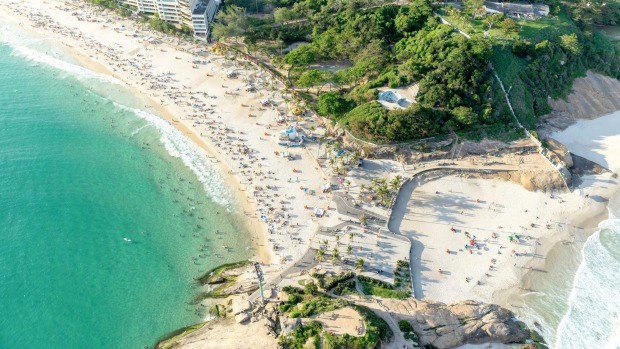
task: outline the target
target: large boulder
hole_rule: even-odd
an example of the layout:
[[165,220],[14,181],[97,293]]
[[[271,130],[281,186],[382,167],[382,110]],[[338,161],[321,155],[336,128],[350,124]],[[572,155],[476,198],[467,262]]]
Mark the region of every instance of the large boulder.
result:
[[251,303],[248,301],[247,296],[238,296],[240,297],[235,297],[232,303],[232,307],[233,315],[236,315],[240,313],[249,311],[251,308]]
[[451,348],[467,344],[498,343],[517,343],[529,338],[531,332],[519,322],[515,320],[512,312],[497,305],[471,301],[463,301],[452,305],[436,302],[424,301],[413,299],[405,300],[384,300],[383,304],[390,308],[397,318],[409,321],[418,335],[422,346],[432,345],[438,348]]

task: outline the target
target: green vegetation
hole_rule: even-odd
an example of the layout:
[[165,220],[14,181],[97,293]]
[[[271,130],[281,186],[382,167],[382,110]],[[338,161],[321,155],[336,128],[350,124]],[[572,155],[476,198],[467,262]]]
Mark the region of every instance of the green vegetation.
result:
[[337,286],[341,283],[354,277],[354,275],[351,271],[334,276],[326,274],[317,274],[315,273],[311,275],[318,281],[320,287],[326,291],[331,289]]
[[130,6],[121,4],[114,0],[86,0],[95,5],[112,10],[116,11],[120,16],[125,17],[130,17],[132,12]]
[[[290,286],[286,286],[282,290],[288,294],[288,301],[280,305],[280,311],[285,312],[290,312],[290,316],[294,318],[301,317],[308,317],[325,312],[341,308],[349,304],[344,300],[334,298],[322,293],[318,293],[314,287],[308,287],[304,291],[300,288]],[[301,303],[302,303],[301,307],[296,306]]]
[[351,307],[353,307],[361,316],[365,321],[366,326],[366,330],[374,340],[380,340],[384,341],[389,339],[394,335],[388,324],[380,317],[367,307],[356,305]]
[[[280,345],[284,348],[296,349],[297,348],[336,348],[365,349],[374,348],[378,342],[387,340],[393,336],[393,334],[387,323],[368,308],[355,305],[351,307],[359,313],[365,323],[366,333],[360,337],[347,335],[337,336],[326,332],[322,332],[322,327],[320,323],[313,320],[308,322],[307,326],[300,326],[294,330],[291,334],[279,338]],[[321,334],[323,337],[323,344],[321,347]]]
[[[306,17],[313,26],[311,43],[288,53],[282,61],[291,69],[291,77],[298,86],[309,88],[313,86],[317,99],[317,112],[332,118],[360,138],[379,143],[399,142],[447,133],[450,129],[457,130],[500,121],[492,108],[493,84],[486,62],[491,51],[489,43],[483,38],[468,40],[453,31],[451,27],[441,24],[433,17],[430,1],[417,0],[406,6],[390,5],[353,11],[348,7],[336,9],[329,7],[319,7],[307,0],[296,4],[293,8]],[[405,109],[387,110],[376,102],[377,88],[386,85],[397,88],[414,82],[419,83],[418,102]],[[307,68],[309,64],[333,60],[351,62],[351,66],[334,72],[311,73]],[[338,90],[321,93],[326,83]],[[350,0],[346,5],[362,6]]]
[[[285,349],[300,349],[307,348],[306,344],[309,338],[313,338],[314,337],[318,338],[322,330],[322,325],[318,322],[313,320],[308,322],[305,326],[300,326],[295,329],[291,334],[284,336],[280,336],[279,341],[280,346]],[[320,348],[319,343],[320,345],[320,337],[319,340],[314,342],[313,348]]]
[[[429,0],[415,0],[405,6],[373,4],[350,0],[333,3],[323,0],[295,0],[269,3],[276,6],[272,18],[241,34],[248,43],[271,40],[286,45],[296,40],[309,42],[274,60],[276,64],[289,71],[290,80],[298,87],[306,89],[318,112],[345,127],[356,137],[376,143],[390,143],[437,136],[453,132],[464,138],[478,140],[487,137],[510,141],[520,138],[523,134],[514,123],[504,96],[492,71],[494,67],[504,84],[518,119],[527,129],[535,129],[539,116],[550,112],[548,97],[561,98],[569,92],[574,78],[581,76],[589,69],[614,77],[620,77],[620,46],[593,30],[593,25],[618,23],[620,18],[620,3],[572,1],[552,4],[550,17],[530,20],[508,18],[501,14],[487,15],[480,11],[482,0],[467,0],[463,11],[450,6],[435,9],[473,37],[469,40],[434,18]],[[412,83],[419,83],[418,102],[403,110],[385,110],[377,101],[377,88],[405,86]],[[340,69],[327,71],[320,65],[334,62],[345,62]]]
[[398,324],[400,329],[402,333],[403,332],[405,338],[414,342],[414,346],[418,346],[419,337],[409,322],[405,320],[400,320]]
[[243,267],[251,263],[249,260],[237,262],[224,264],[208,271],[196,279],[199,284],[203,285],[212,283],[220,277],[224,280],[216,285],[218,286],[207,292],[201,292],[195,296],[193,302],[197,303],[206,298],[224,298],[230,295],[225,291],[236,282],[237,276],[221,276],[227,271]]
[[347,294],[356,293],[357,293],[355,286],[355,280],[348,280],[338,284],[337,286],[332,289],[332,291],[335,295],[342,296]]
[[401,290],[394,289],[392,285],[379,280],[367,277],[360,275],[358,278],[362,291],[367,295],[372,295],[387,298],[405,299],[411,296],[410,292]]
[[348,302],[344,300],[330,297],[326,295],[322,294],[323,295],[316,296],[305,302],[304,302],[300,308],[295,308],[290,311],[290,315],[292,318],[307,317],[338,309],[348,305]]
[[411,282],[411,275],[408,261],[398,260],[396,266],[394,270],[394,288],[410,288]]
[[394,270],[394,285],[372,278],[361,275],[358,276],[361,288],[364,294],[390,298],[403,299],[411,296],[411,281],[409,267],[409,262],[402,260],[397,260],[396,267]]
[[209,270],[197,279],[198,282],[203,285],[211,282],[217,277],[218,277],[226,271],[235,269],[243,267],[248,265],[251,263],[248,259],[244,261],[236,262],[223,264],[210,270]]

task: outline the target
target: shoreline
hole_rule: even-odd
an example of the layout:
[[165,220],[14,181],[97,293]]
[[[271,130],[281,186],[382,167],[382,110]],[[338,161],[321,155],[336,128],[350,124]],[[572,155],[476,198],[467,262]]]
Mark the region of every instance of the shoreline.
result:
[[[188,126],[176,120],[173,113],[156,102],[153,97],[150,97],[133,86],[129,81],[109,70],[108,67],[76,50],[73,47],[61,42],[56,43],[60,45],[78,61],[81,66],[93,72],[110,76],[123,82],[125,88],[132,92],[135,97],[146,102],[157,112],[156,116],[162,117],[172,126],[176,128],[191,142],[195,145],[202,151],[201,155],[209,158],[216,157],[218,164],[219,174],[225,182],[229,184],[230,193],[233,199],[233,203],[239,205],[244,210],[243,215],[248,215],[244,212],[256,212],[256,207],[249,202],[247,196],[239,193],[242,189],[237,183],[232,175],[228,174],[232,169],[228,163],[222,159],[220,155],[215,151]],[[258,262],[269,263],[273,262],[273,257],[265,247],[266,232],[258,220],[253,218],[249,218],[243,222],[251,236],[255,235],[258,241],[251,237],[251,242],[256,254],[252,259],[257,259]]]
[[[317,165],[310,149],[300,149],[299,155],[303,159],[291,163],[276,156],[274,160],[265,160],[275,149],[288,150],[284,148],[279,148],[269,139],[265,142],[261,135],[275,132],[271,127],[263,129],[273,118],[273,110],[253,107],[261,97],[268,96],[268,92],[259,96],[249,96],[235,93],[234,87],[224,87],[224,85],[238,85],[239,81],[230,80],[222,76],[226,69],[232,69],[221,57],[210,58],[213,62],[206,66],[200,66],[201,73],[193,68],[188,70],[189,62],[192,58],[204,59],[193,55],[187,50],[182,51],[166,43],[158,44],[144,43],[137,39],[124,45],[119,54],[133,56],[140,52],[146,55],[155,53],[153,66],[156,62],[159,74],[163,68],[175,70],[174,79],[184,79],[171,84],[177,90],[183,92],[187,84],[193,88],[199,88],[211,95],[217,95],[218,99],[209,100],[208,104],[215,103],[215,109],[222,108],[218,113],[223,122],[210,116],[203,119],[190,115],[185,107],[176,104],[176,99],[158,90],[150,90],[146,87],[141,87],[146,81],[131,77],[140,73],[129,70],[115,71],[113,60],[107,61],[103,58],[96,59],[97,54],[79,46],[79,40],[67,35],[68,42],[59,41],[57,32],[43,28],[28,28],[4,14],[0,14],[0,19],[16,24],[21,28],[53,40],[60,45],[78,61],[80,65],[91,71],[116,78],[136,97],[145,102],[173,127],[183,134],[186,139],[198,148],[202,157],[218,170],[218,174],[227,185],[234,205],[239,205],[245,218],[241,223],[247,228],[255,256],[261,262],[272,265],[267,267],[270,272],[284,269],[293,264],[301,251],[307,250],[316,232],[321,226],[312,216],[312,210],[302,209],[304,204],[313,207],[324,207],[333,203],[328,196],[318,198],[299,194],[298,186],[317,189],[325,175]],[[542,247],[534,246],[532,251],[525,253],[545,256],[541,258],[529,258],[512,269],[512,258],[499,267],[503,270],[510,268],[510,277],[499,278],[489,286],[491,292],[482,296],[476,291],[470,290],[462,291],[456,284],[440,283],[441,288],[454,292],[462,299],[471,299],[469,295],[476,295],[486,302],[495,303],[512,310],[511,299],[524,293],[522,286],[529,284],[537,269],[544,270],[548,269],[549,263],[558,263],[562,261],[546,259],[547,255],[552,254],[554,250],[564,248],[562,244],[570,239],[572,229],[579,227],[589,230],[588,236],[598,229],[597,225],[607,217],[606,204],[589,205],[585,202],[582,207],[577,203],[579,199],[571,192],[558,194],[563,197],[568,197],[567,202],[575,206],[573,211],[550,217],[540,217],[564,221],[565,229],[551,232],[535,239]],[[286,211],[291,213],[290,225],[275,233],[269,233],[267,225],[258,218],[265,212],[261,209],[279,206],[274,200],[281,202],[283,213],[286,200]],[[245,167],[237,166],[237,154],[232,150],[228,153],[219,149],[226,148],[227,138],[231,143],[245,138],[250,149],[256,149],[257,157],[248,165],[252,172],[246,175],[244,171]],[[278,198],[278,194],[264,197],[257,196],[254,186],[275,183],[284,199]],[[515,185],[525,192],[523,185],[515,184],[502,178],[491,179],[482,177],[483,184],[492,187],[498,186],[503,188]],[[594,186],[589,183],[580,185],[580,190],[587,190],[589,194],[611,196],[610,192]],[[428,270],[437,270],[437,264],[444,256],[443,252],[445,247],[434,247],[443,255],[433,254],[433,266]],[[223,136],[221,142],[210,140],[202,133],[220,131]],[[115,36],[113,40],[121,38],[123,34],[109,28],[101,35]],[[423,182],[416,188],[437,193],[428,182]],[[29,8],[52,7],[48,4],[22,4],[17,6]],[[485,208],[481,207],[476,210],[472,207],[472,216],[479,220],[483,220],[478,214]],[[520,224],[526,224],[522,217],[515,217],[514,232]],[[467,226],[476,226],[468,221],[459,225],[459,229],[475,229]],[[479,198],[479,194],[472,189],[468,193],[471,198]],[[221,90],[218,91],[220,82],[229,97],[221,96]],[[535,194],[538,200],[549,195],[548,193],[539,192]],[[441,297],[435,297],[431,295],[421,299],[442,301]],[[167,59],[157,56],[156,49],[166,53]],[[290,255],[278,255],[275,248],[279,244],[282,254],[290,253]],[[228,129],[234,129],[233,137],[237,140],[230,140]],[[68,4],[57,0],[49,0],[64,7]],[[480,236],[484,235],[483,231],[491,232],[490,227],[481,229]],[[206,80],[201,74],[210,67]],[[523,213],[506,204],[515,213],[523,215]],[[131,21],[119,18],[118,23],[126,23]],[[511,285],[500,289],[503,282],[507,282]],[[179,62],[178,73],[176,66],[169,67],[175,62]],[[244,116],[248,112],[256,115],[250,118]],[[268,169],[268,175],[264,175],[262,166]],[[452,262],[455,269],[461,260]],[[115,18],[106,11],[106,18]],[[599,175],[592,178],[604,178],[608,175]],[[291,167],[296,174],[291,175]],[[152,75],[156,75],[154,66]],[[225,127],[225,131],[221,131],[221,127]],[[333,215],[329,221],[335,220]],[[21,17],[25,22],[27,17]],[[507,230],[501,233],[509,234]],[[51,8],[55,11],[63,10]],[[277,98],[274,91],[273,98]],[[179,66],[183,63],[184,69]],[[274,174],[270,176],[272,169]]]
[[[234,156],[226,155],[219,151],[212,140],[208,142],[201,129],[204,125],[212,125],[220,122],[213,119],[207,124],[208,117],[198,122],[196,117],[183,117],[189,113],[174,103],[176,98],[164,95],[156,97],[160,91],[141,87],[145,82],[141,79],[137,80],[131,76],[136,73],[126,69],[121,70],[115,69],[114,60],[105,59],[106,56],[83,47],[84,35],[80,34],[78,39],[69,35],[61,35],[44,27],[33,27],[28,25],[29,19],[22,14],[16,14],[11,10],[17,16],[10,18],[6,15],[2,16],[3,20],[44,39],[51,40],[62,47],[84,67],[93,72],[113,77],[122,82],[124,87],[142,101],[146,102],[172,126],[178,130],[193,144],[200,150],[205,160],[211,162],[216,161],[220,176],[227,184],[234,202],[239,204],[244,212],[239,212],[247,217],[244,221],[251,238],[256,257],[263,263],[280,263],[282,267],[289,265],[296,254],[287,257],[286,262],[277,261],[273,242],[267,241],[268,234],[266,225],[259,220],[260,212],[257,203],[262,202],[250,194],[253,179],[259,179],[259,173],[242,176],[244,170],[239,171],[232,165]],[[137,41],[132,44],[144,50],[143,55],[155,51],[155,47],[166,53],[164,57],[157,55],[153,59],[153,67],[176,70],[175,77],[184,77],[190,80],[203,79],[200,74],[192,69],[183,70],[178,67],[171,67],[169,63],[170,57],[189,61],[196,58],[186,49],[180,49],[165,43],[157,45]],[[222,76],[226,68],[214,61],[222,60],[221,56],[212,57],[211,72],[207,73],[208,81],[193,81],[197,88],[201,87],[206,90],[208,95],[213,95],[219,87],[214,80],[219,79],[231,81]],[[208,102],[218,105],[225,104],[218,114],[237,114],[238,120],[246,103],[241,103],[242,108],[235,108],[226,101],[217,100]],[[247,134],[256,128],[245,119],[241,124],[233,125],[227,122],[223,125],[227,131],[236,125],[239,134]],[[65,9],[66,4],[56,0],[51,0],[56,6],[52,6],[53,11],[60,12],[54,19],[60,18],[59,21],[72,19]],[[298,205],[292,205],[290,209],[295,213],[290,216],[301,218],[308,215],[301,208],[308,199],[291,197],[292,201],[297,201]],[[319,170],[315,178],[323,177],[320,167],[316,169],[316,163],[313,159],[305,160],[301,158],[305,165],[299,166],[304,170],[299,172],[307,172],[312,178],[311,170]],[[116,15],[103,11],[106,15],[97,14],[101,19],[110,18],[129,27],[137,25],[126,19],[116,18]],[[298,240],[308,247],[313,233],[297,234],[304,236]],[[42,4],[18,4],[19,8],[35,9]],[[102,38],[119,34],[108,27],[100,31],[111,31],[112,33],[102,33]],[[285,177],[284,171],[276,166],[274,176]],[[249,96],[245,98],[256,101],[265,95],[261,93],[260,96]],[[179,81],[176,85],[176,89],[182,89],[187,86]],[[232,97],[237,101],[239,93],[231,93]],[[264,120],[267,115],[257,115],[257,119]],[[269,148],[281,149],[273,142]],[[260,139],[261,143],[265,140],[254,134],[254,140]],[[128,49],[134,47],[128,47],[124,50],[132,52],[134,56],[139,54]],[[256,112],[256,108],[248,104],[250,111]],[[169,61],[159,62],[155,59],[163,59],[167,57]],[[89,10],[96,9],[88,5],[82,5]],[[259,70],[253,73],[255,76],[263,73]],[[146,30],[151,35],[156,36],[159,34]],[[32,17],[33,13],[29,10],[26,14]],[[317,227],[315,223],[307,225],[312,225],[314,231]],[[261,169],[262,179],[269,179],[263,174]],[[270,109],[266,109],[262,114],[267,114]],[[294,226],[303,226],[300,221]],[[67,40],[59,40],[59,36]],[[276,99],[275,94],[272,94],[272,98]],[[117,39],[111,37],[111,42]],[[164,104],[158,103],[157,98]],[[206,46],[203,50],[209,50]],[[310,153],[304,151],[304,155]],[[49,4],[44,6],[50,8]],[[218,126],[218,131],[222,126]]]

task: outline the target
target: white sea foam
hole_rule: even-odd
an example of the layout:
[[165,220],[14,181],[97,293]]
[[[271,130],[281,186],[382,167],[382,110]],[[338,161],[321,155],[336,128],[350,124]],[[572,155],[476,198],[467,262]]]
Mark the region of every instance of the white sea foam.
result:
[[171,156],[180,158],[184,164],[194,172],[199,180],[203,185],[206,192],[213,201],[230,209],[231,199],[231,194],[221,174],[217,168],[209,163],[199,148],[180,131],[173,126],[168,121],[148,112],[138,109],[133,109],[127,108],[134,112],[137,116],[147,121],[158,129],[161,135],[160,140],[168,152]]
[[583,260],[577,271],[569,300],[569,307],[567,312],[563,317],[558,327],[554,347],[559,349],[574,348],[604,348],[608,349],[620,347],[620,279],[617,274],[620,269],[620,220],[616,218],[610,209],[610,218],[599,225],[601,229],[587,239],[582,250]]
[[[201,150],[181,132],[167,122],[166,120],[142,110],[132,108],[113,102],[117,107],[132,111],[136,116],[150,123],[134,131],[131,135],[135,135],[144,127],[151,125],[155,126],[161,135],[160,140],[171,156],[180,158],[185,165],[192,170],[203,185],[208,196],[215,202],[229,209],[231,208],[231,194],[223,178],[216,167],[209,164],[207,159],[201,154]],[[12,54],[20,56],[36,63],[43,64],[64,72],[73,77],[77,78],[81,81],[90,80],[118,85],[122,85],[121,81],[110,76],[93,72],[78,65],[73,64],[21,44],[30,42],[18,33],[13,31],[5,24],[2,31],[2,41],[14,49]]]
[[93,72],[76,64],[69,63],[60,59],[25,46],[16,45],[9,43],[13,50],[12,54],[21,56],[31,61],[49,66],[60,70],[80,79],[95,79],[114,84],[122,84],[119,80],[110,76]]
[[119,80],[107,75],[96,73],[80,66],[66,61],[62,59],[63,55],[67,56],[69,55],[51,43],[41,39],[28,37],[25,33],[6,24],[2,26],[1,37],[1,41],[13,49],[12,54],[25,58],[36,63],[52,67],[69,74],[79,79],[95,79],[114,84],[122,84]]

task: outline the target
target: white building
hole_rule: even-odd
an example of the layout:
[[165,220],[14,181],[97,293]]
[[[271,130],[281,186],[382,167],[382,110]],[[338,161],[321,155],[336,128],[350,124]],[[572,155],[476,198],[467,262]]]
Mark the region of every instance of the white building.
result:
[[197,0],[192,12],[192,25],[195,35],[202,37],[207,38],[209,33],[209,24],[214,20],[217,10],[219,6],[219,1],[213,0]]
[[155,0],[121,0],[121,2],[131,6],[135,7],[138,12],[144,13],[153,14],[157,12],[157,6]]
[[513,3],[507,2],[499,2],[485,1],[484,6],[485,12],[488,14],[504,13],[507,17],[531,19],[539,18],[548,16],[549,12],[549,6],[542,4]]
[[220,0],[119,0],[123,3],[134,7],[139,13],[152,14],[157,13],[162,20],[181,25],[187,25],[193,31],[195,36],[203,37],[204,38],[208,37],[210,23],[212,22],[219,7]]

